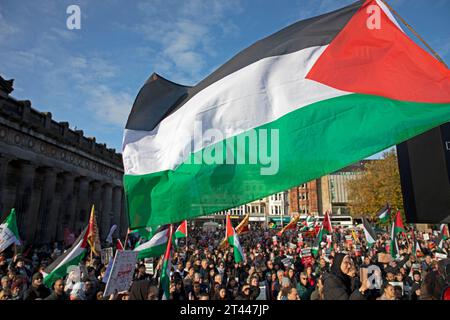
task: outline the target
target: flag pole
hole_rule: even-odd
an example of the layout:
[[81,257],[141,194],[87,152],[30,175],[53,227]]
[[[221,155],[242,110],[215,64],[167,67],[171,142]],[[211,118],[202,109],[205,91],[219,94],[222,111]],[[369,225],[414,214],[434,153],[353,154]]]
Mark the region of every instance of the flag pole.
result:
[[388,4],[386,0],[381,0],[396,17],[413,33],[429,50],[435,57],[437,60],[443,64],[448,68],[448,67],[441,57],[437,54],[437,52],[433,50],[423,38],[414,30],[410,24],[409,24]]
[[127,228],[127,233],[125,238],[124,249],[125,251],[127,246],[127,241],[130,229],[129,231],[129,228]]

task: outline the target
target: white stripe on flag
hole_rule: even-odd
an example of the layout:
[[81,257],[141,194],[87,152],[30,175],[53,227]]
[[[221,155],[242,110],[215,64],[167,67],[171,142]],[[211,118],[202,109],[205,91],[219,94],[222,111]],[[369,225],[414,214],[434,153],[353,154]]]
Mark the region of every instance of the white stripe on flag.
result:
[[[273,121],[295,110],[319,101],[348,94],[350,94],[305,78],[311,68],[323,52],[327,46],[318,46],[308,48],[292,53],[279,56],[264,58],[233,73],[212,84],[197,94],[178,110],[166,118],[152,131],[124,130],[123,157],[125,174],[136,175],[151,173],[174,169],[187,159],[193,148],[195,152],[204,148],[214,141],[205,141],[202,146],[199,136],[209,129],[219,130],[223,134],[225,139]],[[201,124],[201,128],[197,128],[198,136],[194,137],[194,126]],[[241,115],[245,107],[245,118]],[[224,139],[217,139],[216,143]]]

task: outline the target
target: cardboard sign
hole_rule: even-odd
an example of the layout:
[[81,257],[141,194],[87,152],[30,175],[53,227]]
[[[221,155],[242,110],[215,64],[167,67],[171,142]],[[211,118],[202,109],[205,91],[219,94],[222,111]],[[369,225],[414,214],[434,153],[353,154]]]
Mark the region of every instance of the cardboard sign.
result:
[[430,238],[428,233],[423,233],[423,239],[426,241],[428,241]]
[[258,297],[257,296],[256,300],[267,300],[266,297],[266,286],[264,285],[262,285],[258,288],[260,288],[260,293]]
[[292,264],[291,259],[289,258],[285,258],[281,260],[281,261],[286,268],[289,268]]
[[392,256],[390,254],[382,253],[378,253],[378,262],[383,263],[387,263],[387,264],[391,262],[392,260]]
[[145,258],[144,260],[144,264],[146,268],[146,273],[152,275],[154,274],[154,269],[153,258]]
[[105,288],[104,297],[108,296],[112,294],[117,290],[117,292],[125,291],[130,288],[135,268],[138,252],[129,250],[124,250],[122,251],[117,251],[113,262],[109,278]]
[[104,265],[107,265],[109,262],[113,257],[113,249],[114,248],[111,247],[107,248],[101,249],[101,260]]

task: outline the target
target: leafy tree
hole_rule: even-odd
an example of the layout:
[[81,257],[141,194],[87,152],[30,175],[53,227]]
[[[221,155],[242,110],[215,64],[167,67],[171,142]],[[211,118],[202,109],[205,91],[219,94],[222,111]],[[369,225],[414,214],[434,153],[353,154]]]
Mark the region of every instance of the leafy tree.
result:
[[395,213],[397,209],[404,213],[403,202],[396,151],[394,150],[383,153],[382,159],[372,161],[366,164],[364,174],[354,180],[349,181],[347,185],[349,190],[350,211],[352,216],[357,217],[376,218],[376,213],[388,202],[392,209],[391,213]]

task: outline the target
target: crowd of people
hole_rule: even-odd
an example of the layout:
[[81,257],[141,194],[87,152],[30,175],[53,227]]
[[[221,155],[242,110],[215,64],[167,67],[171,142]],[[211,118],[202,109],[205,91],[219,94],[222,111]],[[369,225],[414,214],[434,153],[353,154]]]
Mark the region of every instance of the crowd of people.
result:
[[[317,255],[305,256],[305,248],[311,248],[315,240],[310,231],[299,239],[299,229],[287,231],[281,236],[276,236],[277,230],[268,230],[260,223],[251,223],[249,232],[239,235],[240,242],[245,254],[245,261],[238,263],[234,262],[233,249],[229,246],[220,246],[225,234],[223,227],[212,231],[204,231],[201,225],[189,228],[187,238],[178,239],[173,254],[170,287],[170,300],[365,300],[434,300],[447,299],[444,293],[449,284],[449,259],[444,259],[450,250],[450,240],[445,240],[439,247],[436,234],[430,233],[425,241],[422,232],[407,230],[399,239],[399,255],[394,259],[389,259],[390,237],[388,231],[378,233],[376,243],[372,245],[367,245],[363,230],[355,228],[334,227],[331,243],[322,241]],[[129,290],[104,296],[106,267],[98,257],[87,254],[80,263],[81,277],[76,281],[69,275],[55,281],[50,288],[44,285],[44,269],[68,248],[61,248],[61,244],[36,248],[19,250],[13,246],[0,254],[0,300],[157,300],[162,298],[162,290],[159,284],[162,265],[161,257],[154,258],[153,274],[149,274],[145,261],[138,261]],[[137,238],[130,236],[126,248],[134,248]],[[415,236],[420,247],[416,249],[411,234]]]

